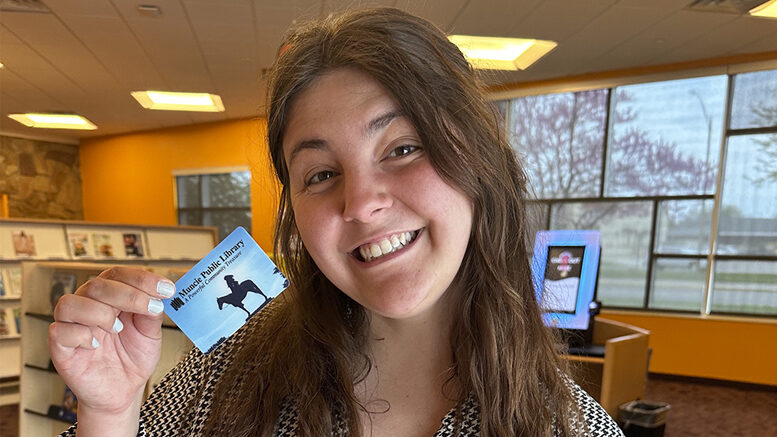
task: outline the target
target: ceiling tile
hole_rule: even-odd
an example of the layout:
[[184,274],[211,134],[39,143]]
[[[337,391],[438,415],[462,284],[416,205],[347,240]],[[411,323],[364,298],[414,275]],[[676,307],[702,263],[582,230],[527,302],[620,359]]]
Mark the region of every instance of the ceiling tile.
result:
[[662,63],[680,62],[689,60],[719,57],[729,54],[740,49],[746,44],[755,43],[774,34],[777,30],[777,20],[760,19],[754,17],[742,16],[720,25],[703,33],[698,37],[681,46],[674,49],[662,56],[655,58],[653,62]]
[[433,23],[446,32],[450,33],[454,25],[454,19],[461,13],[463,8],[469,3],[469,0],[430,0],[426,1],[408,0],[396,0],[394,7],[407,11],[412,14],[417,15]]
[[130,0],[114,0],[121,15],[161,75],[172,91],[209,91],[215,88],[207,69],[205,60],[193,32],[192,27],[181,4],[177,1],[169,0],[157,0],[153,3],[158,5],[162,11],[162,17],[142,17],[136,10],[137,2]]
[[530,12],[512,26],[508,36],[543,39],[547,39],[559,42],[565,41],[569,37],[582,29],[591,21],[603,13],[614,4],[616,0],[608,0],[571,2],[564,0],[547,0],[540,3]]
[[92,53],[99,59],[103,65],[120,84],[125,90],[154,89],[166,88],[167,85],[148,56],[131,31],[120,17],[98,17],[79,15],[70,15],[62,18],[65,24],[87,48]]
[[33,13],[8,13],[3,15],[3,25],[33,50],[46,60],[51,66],[69,79],[81,89],[88,93],[100,94],[99,89],[110,89],[117,86],[116,79],[111,75],[94,55],[53,15]]
[[539,5],[541,0],[492,0],[485,2],[469,1],[456,18],[450,29],[451,33],[470,35],[495,36],[504,36],[509,34],[513,31],[516,22],[520,22],[531,13]]

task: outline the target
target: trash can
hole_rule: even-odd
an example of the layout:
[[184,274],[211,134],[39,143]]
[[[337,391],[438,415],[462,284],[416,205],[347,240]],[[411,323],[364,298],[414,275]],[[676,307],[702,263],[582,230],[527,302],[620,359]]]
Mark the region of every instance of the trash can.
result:
[[619,423],[626,437],[663,437],[666,425],[666,416],[670,406],[668,403],[655,401],[638,400],[626,403],[619,407]]

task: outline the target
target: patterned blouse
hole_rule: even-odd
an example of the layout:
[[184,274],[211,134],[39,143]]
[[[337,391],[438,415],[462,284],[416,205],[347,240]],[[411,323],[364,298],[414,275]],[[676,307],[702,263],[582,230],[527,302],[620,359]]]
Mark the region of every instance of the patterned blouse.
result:
[[[173,369],[165,376],[146,401],[141,410],[138,437],[188,437],[201,436],[211,410],[213,390],[224,371],[231,363],[236,346],[251,338],[252,326],[261,321],[262,317],[253,317],[251,321],[207,356],[195,348]],[[570,387],[584,417],[591,437],[623,437],[623,433],[602,407],[577,385],[570,381]],[[480,436],[479,406],[472,395],[462,404],[461,412],[460,437]],[[287,403],[280,412],[274,435],[278,437],[297,437],[298,424],[297,413],[292,403]],[[439,430],[432,437],[453,437],[457,426],[455,407],[444,416]],[[59,435],[61,437],[76,437],[77,423]],[[332,433],[336,436],[347,436],[347,430],[340,424]]]

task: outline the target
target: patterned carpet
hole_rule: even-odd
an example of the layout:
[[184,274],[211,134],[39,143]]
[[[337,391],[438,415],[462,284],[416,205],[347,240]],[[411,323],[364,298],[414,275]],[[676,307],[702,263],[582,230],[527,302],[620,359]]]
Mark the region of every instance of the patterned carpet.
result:
[[[647,386],[645,399],[670,403],[671,409],[667,415],[665,437],[689,437],[698,436],[711,437],[724,436],[728,437],[739,436],[746,437],[777,436],[777,387],[763,388],[747,388],[726,386],[713,382],[690,382],[652,374]],[[18,428],[18,405],[0,407],[0,437],[16,437]]]

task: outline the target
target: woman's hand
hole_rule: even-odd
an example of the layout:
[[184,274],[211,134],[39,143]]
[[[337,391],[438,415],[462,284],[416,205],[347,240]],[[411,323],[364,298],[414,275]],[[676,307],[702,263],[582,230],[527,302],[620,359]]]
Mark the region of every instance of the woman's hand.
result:
[[61,297],[54,311],[54,321],[49,328],[49,347],[52,360],[59,374],[79,399],[79,422],[82,422],[82,411],[91,417],[105,418],[126,416],[137,417],[143,390],[160,357],[162,340],[161,327],[163,306],[160,298],[171,297],[175,290],[174,284],[160,275],[135,268],[117,266],[104,271],[97,277],[84,284],[73,294]]

